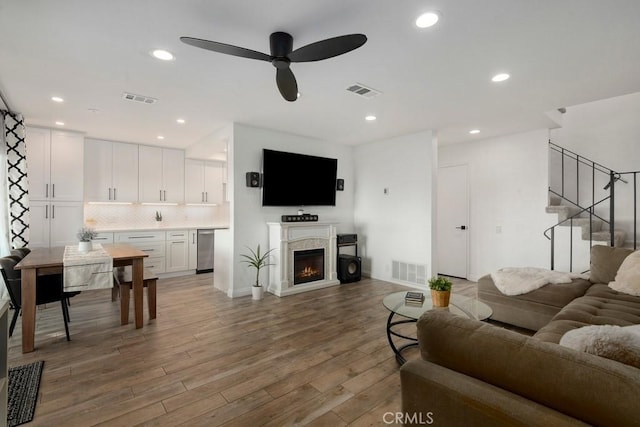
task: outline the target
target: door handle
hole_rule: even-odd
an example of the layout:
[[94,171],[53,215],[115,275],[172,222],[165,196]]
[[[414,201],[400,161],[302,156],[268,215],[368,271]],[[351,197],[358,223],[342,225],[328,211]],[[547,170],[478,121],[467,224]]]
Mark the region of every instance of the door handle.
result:
[[466,226],[465,225],[461,225],[463,226],[455,227],[457,229],[466,230]]

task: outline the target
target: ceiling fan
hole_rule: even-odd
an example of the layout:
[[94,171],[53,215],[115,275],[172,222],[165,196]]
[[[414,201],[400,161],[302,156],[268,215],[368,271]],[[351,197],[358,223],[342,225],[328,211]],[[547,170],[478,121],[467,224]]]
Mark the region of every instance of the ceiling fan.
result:
[[364,34],[353,34],[340,36],[315,42],[293,50],[293,38],[290,34],[283,32],[275,32],[270,35],[270,55],[260,52],[236,46],[213,41],[189,37],[180,37],[181,42],[197,47],[220,53],[252,59],[267,61],[272,63],[276,69],[276,81],[279,90],[284,99],[291,102],[296,100],[298,95],[298,88],[295,76],[289,67],[292,62],[312,62],[326,59],[341,55],[361,47],[368,40]]

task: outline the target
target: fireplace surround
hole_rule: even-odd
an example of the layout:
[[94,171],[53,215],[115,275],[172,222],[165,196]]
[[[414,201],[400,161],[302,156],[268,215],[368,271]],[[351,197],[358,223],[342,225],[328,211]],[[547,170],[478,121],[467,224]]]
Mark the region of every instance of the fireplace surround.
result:
[[[336,262],[337,257],[336,246],[336,224],[315,222],[311,223],[279,223],[268,223],[270,249],[273,249],[271,260],[273,265],[269,267],[269,284],[267,290],[278,296],[282,296],[324,288],[330,286],[338,285]],[[306,271],[296,271],[296,257],[311,261],[307,257],[313,256],[316,260],[307,265]],[[296,275],[304,276],[296,281]],[[318,269],[322,271],[312,272]]]

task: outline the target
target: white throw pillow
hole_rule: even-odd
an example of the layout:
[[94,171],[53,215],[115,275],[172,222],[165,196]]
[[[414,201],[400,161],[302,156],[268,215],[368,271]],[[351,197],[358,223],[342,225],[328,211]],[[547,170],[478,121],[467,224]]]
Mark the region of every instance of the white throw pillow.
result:
[[636,251],[627,256],[619,268],[614,280],[615,281],[609,283],[609,287],[619,292],[636,296],[640,296],[640,251]]
[[566,347],[596,355],[610,359],[626,364],[640,368],[640,325],[635,325],[623,327],[611,325],[593,325],[579,328],[569,331],[563,335],[559,344]]

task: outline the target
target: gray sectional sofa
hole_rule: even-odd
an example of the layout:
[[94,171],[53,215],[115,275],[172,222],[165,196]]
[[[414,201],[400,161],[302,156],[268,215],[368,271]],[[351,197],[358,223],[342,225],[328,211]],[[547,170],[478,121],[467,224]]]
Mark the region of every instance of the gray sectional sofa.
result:
[[630,250],[596,245],[592,250],[591,276],[589,281],[579,279],[568,285],[548,285],[527,295],[508,297],[500,294],[487,276],[479,284],[479,297],[492,307],[498,321],[537,331],[532,337],[486,323],[455,316],[444,310],[430,310],[416,323],[421,357],[406,363],[401,369],[403,411],[407,414],[428,413],[434,425],[460,426],[531,425],[640,425],[640,368],[606,358],[558,345],[563,334],[586,325],[615,325],[624,326],[640,324],[640,297],[620,293],[607,287]]

